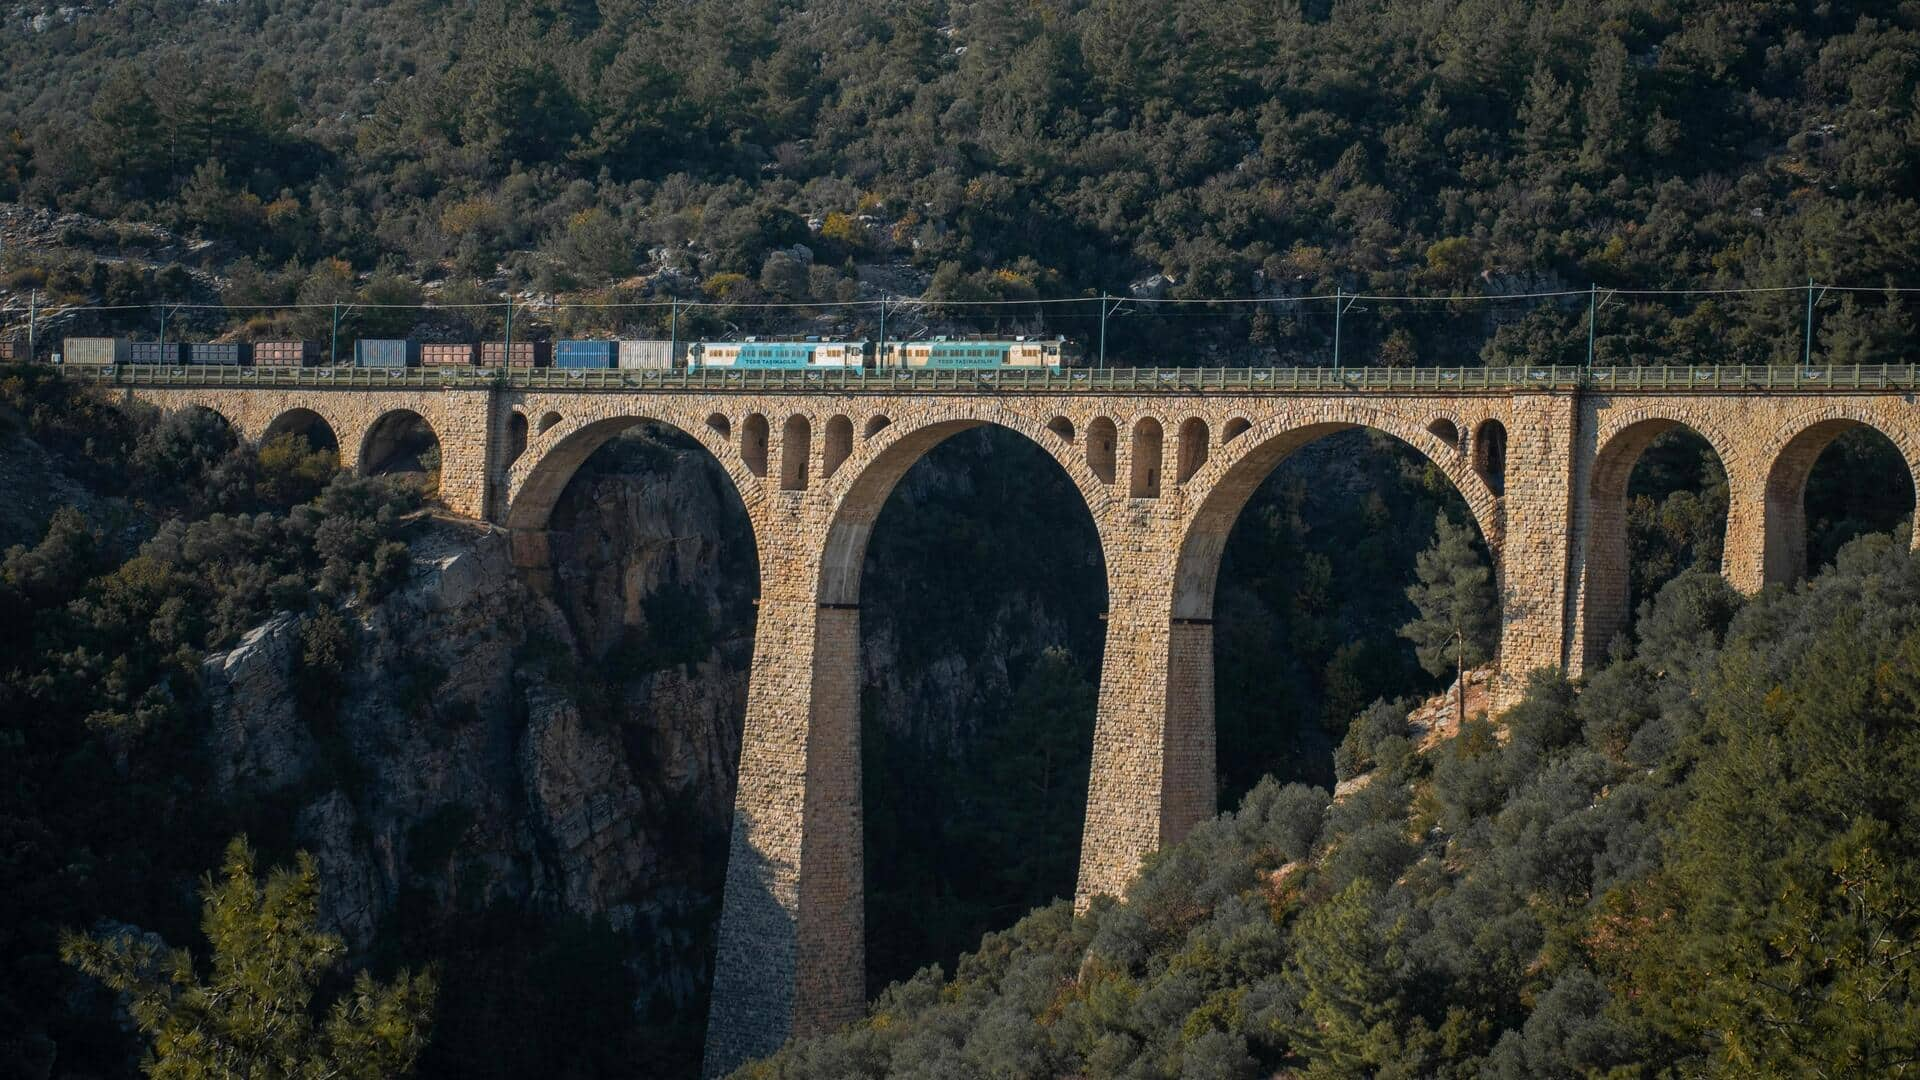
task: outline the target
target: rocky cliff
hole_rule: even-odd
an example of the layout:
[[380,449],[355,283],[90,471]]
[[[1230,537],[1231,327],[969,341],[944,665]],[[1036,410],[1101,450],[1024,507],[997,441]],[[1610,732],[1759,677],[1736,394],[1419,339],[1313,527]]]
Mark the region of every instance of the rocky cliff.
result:
[[[701,460],[641,438],[580,479],[556,523],[557,581],[552,598],[535,592],[513,569],[505,535],[461,522],[433,521],[411,540],[414,569],[407,584],[376,605],[348,610],[352,654],[337,698],[315,703],[302,693],[302,616],[278,614],[202,667],[212,718],[204,738],[217,798],[274,809],[285,818],[285,845],[312,851],[324,869],[323,915],[362,954],[410,961],[461,920],[507,911],[538,924],[571,921],[595,925],[621,957],[636,1008],[698,1031],[710,959],[704,936],[717,901],[751,645],[752,560],[731,550],[742,536]],[[629,453],[645,458],[640,469],[621,472]]]

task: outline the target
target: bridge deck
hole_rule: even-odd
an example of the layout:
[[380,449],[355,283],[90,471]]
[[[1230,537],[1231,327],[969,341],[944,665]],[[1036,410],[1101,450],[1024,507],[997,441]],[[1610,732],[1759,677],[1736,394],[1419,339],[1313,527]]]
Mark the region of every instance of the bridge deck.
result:
[[766,393],[770,392],[903,393],[1069,393],[1212,392],[1242,395],[1347,391],[1380,393],[1562,390],[1703,392],[1824,390],[1903,391],[1920,387],[1920,365],[1537,367],[1372,368],[1163,368],[973,371],[929,369],[857,370],[702,369],[673,371],[637,370],[318,367],[314,368],[67,364],[57,368],[70,378],[122,386],[345,389],[500,388],[557,391]]

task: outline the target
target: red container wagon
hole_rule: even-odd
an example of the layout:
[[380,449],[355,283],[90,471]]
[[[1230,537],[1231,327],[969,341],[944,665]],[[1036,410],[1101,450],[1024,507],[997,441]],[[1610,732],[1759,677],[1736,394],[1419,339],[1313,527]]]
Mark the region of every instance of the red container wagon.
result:
[[422,343],[421,348],[421,362],[424,367],[470,367],[475,364],[476,350],[472,343]]
[[504,342],[487,342],[482,344],[480,350],[480,366],[486,368],[528,368],[549,366],[549,343],[545,341],[514,341],[510,347]]
[[321,354],[318,342],[301,340],[259,341],[253,345],[253,360],[256,367],[304,367],[317,366],[320,362]]

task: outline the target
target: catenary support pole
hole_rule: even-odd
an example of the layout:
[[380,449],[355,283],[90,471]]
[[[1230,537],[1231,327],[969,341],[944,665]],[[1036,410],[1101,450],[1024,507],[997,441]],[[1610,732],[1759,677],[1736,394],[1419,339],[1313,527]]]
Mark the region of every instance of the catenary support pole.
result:
[[1341,326],[1344,309],[1344,301],[1342,289],[1337,284],[1336,289],[1336,298],[1335,323],[1333,343],[1333,366],[1337,376],[1340,369]]
[[1098,355],[1098,367],[1104,370],[1105,364],[1106,327],[1108,312],[1107,294],[1103,291],[1100,298],[1100,317]]
[[337,366],[339,358],[338,349],[338,336],[341,313],[339,304],[336,300],[331,306],[331,330],[329,356],[329,367]]
[[1597,284],[1590,284],[1589,324],[1588,331],[1586,368],[1591,372],[1594,362],[1597,316]]
[[1815,298],[1814,294],[1815,284],[1814,280],[1809,276],[1806,292],[1806,303],[1805,326],[1803,337],[1803,365],[1810,368],[1813,337],[1813,325]]
[[37,289],[30,290],[30,310],[28,334],[28,346],[26,356],[28,362],[34,361],[37,357]]

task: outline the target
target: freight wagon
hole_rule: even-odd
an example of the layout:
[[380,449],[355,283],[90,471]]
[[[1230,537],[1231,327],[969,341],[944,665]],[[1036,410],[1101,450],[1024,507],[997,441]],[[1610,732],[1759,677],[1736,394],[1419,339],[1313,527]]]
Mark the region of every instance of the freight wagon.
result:
[[320,360],[320,350],[317,342],[301,340],[255,342],[253,346],[253,361],[256,367],[299,367],[316,366]]
[[619,343],[611,340],[573,340],[564,339],[553,342],[552,361],[553,367],[567,369],[606,369],[614,367],[617,362]]
[[669,370],[686,367],[690,344],[685,341],[655,340],[622,340],[618,342],[617,362],[620,369]]
[[702,342],[693,347],[694,366],[719,368],[798,369],[816,368],[859,369],[866,367],[871,348],[867,341],[831,341],[817,340],[789,341],[765,341],[749,338],[739,342]]
[[421,346],[421,362],[423,366],[434,367],[472,367],[476,361],[476,347],[470,343],[426,343]]
[[223,366],[238,366],[248,364],[251,360],[251,346],[245,343],[191,343],[186,346],[187,363],[194,365]]
[[136,364],[166,365],[175,366],[184,363],[185,347],[181,342],[136,341],[130,343],[128,353],[130,362]]
[[480,367],[496,369],[504,367],[515,368],[546,367],[548,363],[549,354],[548,341],[514,341],[510,347],[504,342],[484,342],[480,348]]
[[74,364],[117,364],[130,362],[130,341],[120,338],[96,337],[69,337],[64,340],[62,354],[63,362]]
[[361,367],[400,368],[418,366],[420,359],[420,343],[412,340],[392,339],[360,339],[355,342],[354,353],[354,365]]

